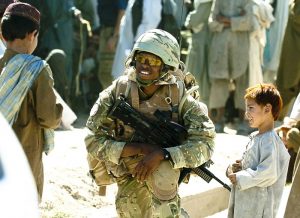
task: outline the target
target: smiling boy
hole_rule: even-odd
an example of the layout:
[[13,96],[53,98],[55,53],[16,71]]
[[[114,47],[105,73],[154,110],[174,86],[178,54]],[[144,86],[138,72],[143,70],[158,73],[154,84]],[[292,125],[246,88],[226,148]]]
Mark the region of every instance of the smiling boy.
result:
[[245,115],[250,127],[259,129],[250,135],[251,140],[248,144],[241,160],[236,160],[233,164],[229,166],[226,173],[228,177],[233,185],[229,204],[228,217],[241,217],[245,218],[262,217],[267,217],[271,218],[276,216],[284,187],[285,184],[289,161],[290,157],[285,146],[280,138],[274,130],[274,121],[278,118],[282,105],[282,100],[279,92],[272,84],[258,84],[258,85],[248,88],[245,95],[246,111]]

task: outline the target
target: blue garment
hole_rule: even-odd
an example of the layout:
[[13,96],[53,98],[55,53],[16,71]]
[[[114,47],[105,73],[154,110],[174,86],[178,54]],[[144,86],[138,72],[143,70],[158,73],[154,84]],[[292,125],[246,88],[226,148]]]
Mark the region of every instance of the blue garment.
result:
[[29,89],[38,76],[45,64],[41,59],[35,56],[23,54],[18,54],[10,60],[6,66],[1,74],[0,79],[0,111],[8,121],[12,125],[16,121],[21,104]]
[[[26,54],[17,54],[11,59],[1,73],[0,78],[0,111],[10,124],[11,126],[17,119],[19,110],[24,99],[32,85],[39,75],[42,70],[45,66],[46,62],[35,56]],[[45,141],[44,150],[46,154],[51,151],[54,147],[54,129],[45,129],[44,132]]]
[[118,15],[118,11],[121,10],[125,10],[127,5],[127,0],[98,0],[98,4],[97,8],[101,26],[110,27],[114,27],[116,23]]
[[267,42],[264,49],[264,63],[269,63],[269,61],[271,60],[271,56],[270,45],[271,47],[270,40],[270,31],[268,28],[266,31]]

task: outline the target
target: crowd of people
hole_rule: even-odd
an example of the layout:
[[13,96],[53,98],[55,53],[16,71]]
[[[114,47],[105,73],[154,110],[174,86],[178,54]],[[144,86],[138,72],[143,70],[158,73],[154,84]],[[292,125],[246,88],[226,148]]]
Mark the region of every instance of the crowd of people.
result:
[[[242,157],[227,168],[226,174],[232,184],[228,217],[276,217],[289,170],[291,176],[292,188],[285,217],[294,217],[298,213],[293,206],[299,199],[299,157],[298,153],[300,141],[299,108],[300,75],[299,48],[299,33],[300,1],[272,0],[114,0],[42,0],[0,0],[2,56],[0,60],[0,112],[13,129],[26,155],[37,189],[37,200],[42,201],[44,178],[42,155],[50,153],[54,145],[54,128],[69,126],[77,118],[70,108],[77,112],[91,110],[86,125],[90,133],[85,139],[92,176],[102,185],[117,183],[116,209],[120,217],[189,217],[181,207],[178,191],[178,181],[184,169],[193,169],[208,162],[213,154],[216,133],[222,133],[227,122],[236,121],[237,134],[250,135],[251,139]],[[145,133],[138,134],[137,128],[149,126],[148,120],[162,120],[165,133],[152,131],[171,140],[158,142]],[[183,32],[188,32],[189,47],[186,57],[182,52]],[[121,107],[126,107],[137,115],[130,117]],[[276,120],[283,121],[283,125],[275,128]],[[133,118],[140,120],[140,126],[134,125]],[[295,159],[290,162],[290,155],[294,151]],[[289,117],[290,106],[297,97]]]

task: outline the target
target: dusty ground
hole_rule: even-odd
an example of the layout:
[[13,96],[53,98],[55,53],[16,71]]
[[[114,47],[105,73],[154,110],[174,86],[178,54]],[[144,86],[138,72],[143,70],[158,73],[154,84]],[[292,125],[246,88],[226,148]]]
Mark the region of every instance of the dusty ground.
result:
[[[86,159],[86,151],[84,143],[85,130],[83,128],[87,116],[81,116],[77,122],[73,130],[65,131],[55,131],[55,138],[56,146],[50,155],[44,157],[45,175],[45,180],[43,200],[41,206],[41,218],[64,218],[68,217],[73,218],[89,218],[98,217],[113,218],[117,216],[114,206],[114,198],[117,189],[115,185],[109,186],[105,197],[98,195],[98,188],[93,182],[88,173],[88,167]],[[225,177],[224,170],[230,162],[241,155],[242,148],[246,145],[247,137],[239,136],[223,136],[217,138],[217,147],[213,159],[215,163],[211,168],[214,173],[224,181],[228,183]],[[180,194],[191,195],[195,191],[192,184],[184,187],[185,183],[181,188]],[[226,212],[224,212],[213,217],[226,217]],[[202,184],[202,189],[207,189],[209,185]],[[199,183],[195,185],[200,186]]]
[[[44,157],[45,175],[45,180],[43,200],[41,204],[41,214],[43,218],[78,217],[102,217],[111,218],[117,216],[114,206],[114,197],[116,193],[116,186],[114,185],[108,187],[107,196],[103,197],[98,195],[98,189],[88,174],[88,166],[86,160],[86,151],[83,139],[85,135],[85,131],[83,127],[86,120],[87,116],[82,116],[77,122],[73,130],[65,131],[55,131],[55,137],[56,147],[49,155]],[[222,157],[228,160],[230,155],[221,153],[226,149],[220,148],[222,152],[215,155],[218,160]],[[217,169],[221,167],[226,167],[220,162],[215,164],[213,168]],[[224,176],[223,171],[219,175]]]
[[114,196],[116,189],[114,186],[109,187],[105,198],[98,195],[98,189],[88,174],[88,166],[86,160],[86,152],[84,142],[85,131],[83,128],[87,116],[83,116],[76,122],[74,130],[64,131],[55,131],[55,149],[48,156],[44,156],[45,176],[45,181],[43,199],[41,206],[41,217],[45,218],[78,217],[108,217],[106,218],[117,217],[114,208]]

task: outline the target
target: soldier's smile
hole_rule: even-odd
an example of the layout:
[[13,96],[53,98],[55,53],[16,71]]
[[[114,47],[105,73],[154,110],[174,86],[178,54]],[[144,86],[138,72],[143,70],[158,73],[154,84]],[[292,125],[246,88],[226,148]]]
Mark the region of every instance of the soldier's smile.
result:
[[144,70],[140,71],[140,74],[147,75],[149,75],[151,73],[147,71],[142,71]]
[[140,52],[142,53],[138,53],[135,58],[136,64],[136,71],[137,77],[142,80],[154,80],[159,78],[160,72],[163,65],[161,59],[157,56],[153,54],[145,52]]

